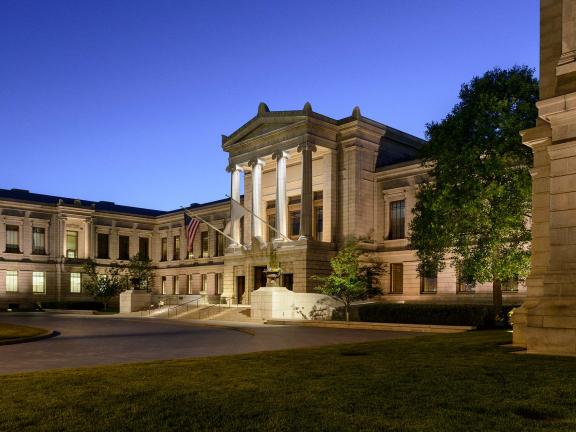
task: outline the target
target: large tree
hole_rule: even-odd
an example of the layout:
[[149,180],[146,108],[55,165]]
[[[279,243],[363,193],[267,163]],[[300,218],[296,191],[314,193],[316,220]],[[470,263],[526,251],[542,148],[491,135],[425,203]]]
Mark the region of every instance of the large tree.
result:
[[113,263],[102,272],[98,272],[96,263],[92,260],[88,259],[83,266],[83,272],[85,276],[82,281],[82,285],[84,290],[95,299],[101,301],[104,305],[105,311],[110,301],[128,288],[129,284],[123,268],[116,263]]
[[524,67],[514,67],[508,70],[494,69],[462,86],[459,95],[460,101],[442,121],[428,124],[426,134],[429,143],[422,149],[423,164],[431,168],[430,181],[419,188],[411,229],[410,241],[420,260],[419,275],[429,277],[443,269],[448,259],[457,270],[461,283],[471,284],[492,282],[494,302],[498,307],[502,303],[501,282],[524,278],[529,271],[530,237],[529,222],[531,214],[531,180],[529,170],[532,165],[532,154],[530,149],[521,144],[520,131],[534,126],[537,115],[535,104],[538,99],[538,84],[531,69]]

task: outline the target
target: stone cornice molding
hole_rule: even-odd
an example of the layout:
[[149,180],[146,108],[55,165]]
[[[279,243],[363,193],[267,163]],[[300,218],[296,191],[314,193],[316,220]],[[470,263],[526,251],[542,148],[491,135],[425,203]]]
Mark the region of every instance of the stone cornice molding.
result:
[[568,157],[574,157],[576,154],[576,140],[565,142],[566,143],[555,144],[548,146],[547,150],[551,160],[567,158]]

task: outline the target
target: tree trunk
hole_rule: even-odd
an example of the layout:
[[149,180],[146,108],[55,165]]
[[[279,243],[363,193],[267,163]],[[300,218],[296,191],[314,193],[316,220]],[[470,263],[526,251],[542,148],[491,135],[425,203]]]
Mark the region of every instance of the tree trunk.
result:
[[350,307],[349,303],[345,303],[345,318],[348,323],[349,320],[349,305]]
[[499,310],[502,306],[503,300],[502,301],[502,296],[501,281],[497,280],[493,280],[493,304],[495,308]]

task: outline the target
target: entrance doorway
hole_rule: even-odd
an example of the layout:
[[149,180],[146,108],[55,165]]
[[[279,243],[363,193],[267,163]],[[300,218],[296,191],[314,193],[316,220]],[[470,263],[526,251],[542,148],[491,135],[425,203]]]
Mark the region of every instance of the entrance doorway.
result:
[[260,288],[261,287],[265,287],[266,285],[266,275],[265,273],[266,267],[264,266],[260,267],[254,267],[254,290],[256,290]]
[[245,277],[243,276],[238,276],[236,277],[237,297],[237,302],[238,304],[242,304],[243,297],[245,292]]

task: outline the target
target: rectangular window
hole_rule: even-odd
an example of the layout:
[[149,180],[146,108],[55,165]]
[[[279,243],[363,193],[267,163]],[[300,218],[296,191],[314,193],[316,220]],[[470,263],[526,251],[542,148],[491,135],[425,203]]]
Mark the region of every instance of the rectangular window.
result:
[[202,274],[201,277],[201,289],[203,292],[207,292],[208,285],[207,274]]
[[423,294],[433,294],[437,292],[437,276],[432,276],[434,277],[421,277],[420,280],[420,292]]
[[160,261],[167,261],[167,237],[162,237],[161,240],[161,254]]
[[45,237],[45,228],[41,227],[32,227],[32,253],[38,255],[42,255],[46,254]]
[[510,279],[512,280],[502,281],[501,284],[501,291],[507,293],[511,293],[518,292],[518,283],[519,283],[517,279]]
[[282,276],[282,286],[291,291],[293,291],[293,274],[289,273],[283,273]]
[[224,237],[221,233],[217,232],[216,231],[215,246],[215,256],[219,257],[224,255]]
[[216,294],[221,295],[223,291],[223,273],[218,273],[217,272],[215,281],[216,285]]
[[399,294],[403,293],[403,264],[399,263],[394,264],[390,264],[390,293]]
[[167,294],[166,285],[166,276],[162,276],[161,279],[161,290],[162,294]]
[[180,260],[180,236],[174,236],[173,239],[173,260]]
[[109,259],[109,235],[104,233],[98,233],[97,236],[97,258],[102,259]]
[[17,292],[18,290],[18,271],[12,270],[10,270],[6,272],[6,292]]
[[68,230],[66,233],[66,258],[78,258],[78,231],[72,231]]
[[401,239],[405,238],[405,200],[396,201],[390,202],[390,224],[389,239]]
[[300,212],[299,210],[297,211],[293,211],[289,212],[289,237],[293,239],[297,239],[299,237],[300,231]]
[[193,294],[193,279],[192,275],[187,275],[187,293],[189,294]]
[[19,227],[14,225],[6,225],[6,253],[20,253],[19,240]]
[[129,260],[130,258],[130,237],[128,236],[120,235],[119,238],[119,259],[122,260]]
[[172,277],[172,288],[173,294],[179,294],[179,275],[178,277],[177,275]]
[[81,273],[73,272],[74,273],[70,273],[70,292],[73,293],[81,293]]
[[40,294],[44,294],[46,291],[45,277],[45,273],[43,272],[33,272],[32,277],[32,289],[33,293]]
[[273,241],[277,236],[276,231],[272,228],[276,228],[276,214],[274,213],[268,213],[267,217],[268,229],[268,241]]
[[145,258],[149,258],[149,239],[145,237],[140,237],[139,240],[139,254]]
[[322,241],[323,233],[323,208],[320,206],[315,206],[314,209],[314,239],[320,241]]
[[208,237],[208,233],[207,231],[203,231],[202,233],[201,231],[201,258],[205,258],[209,256],[209,248]]

